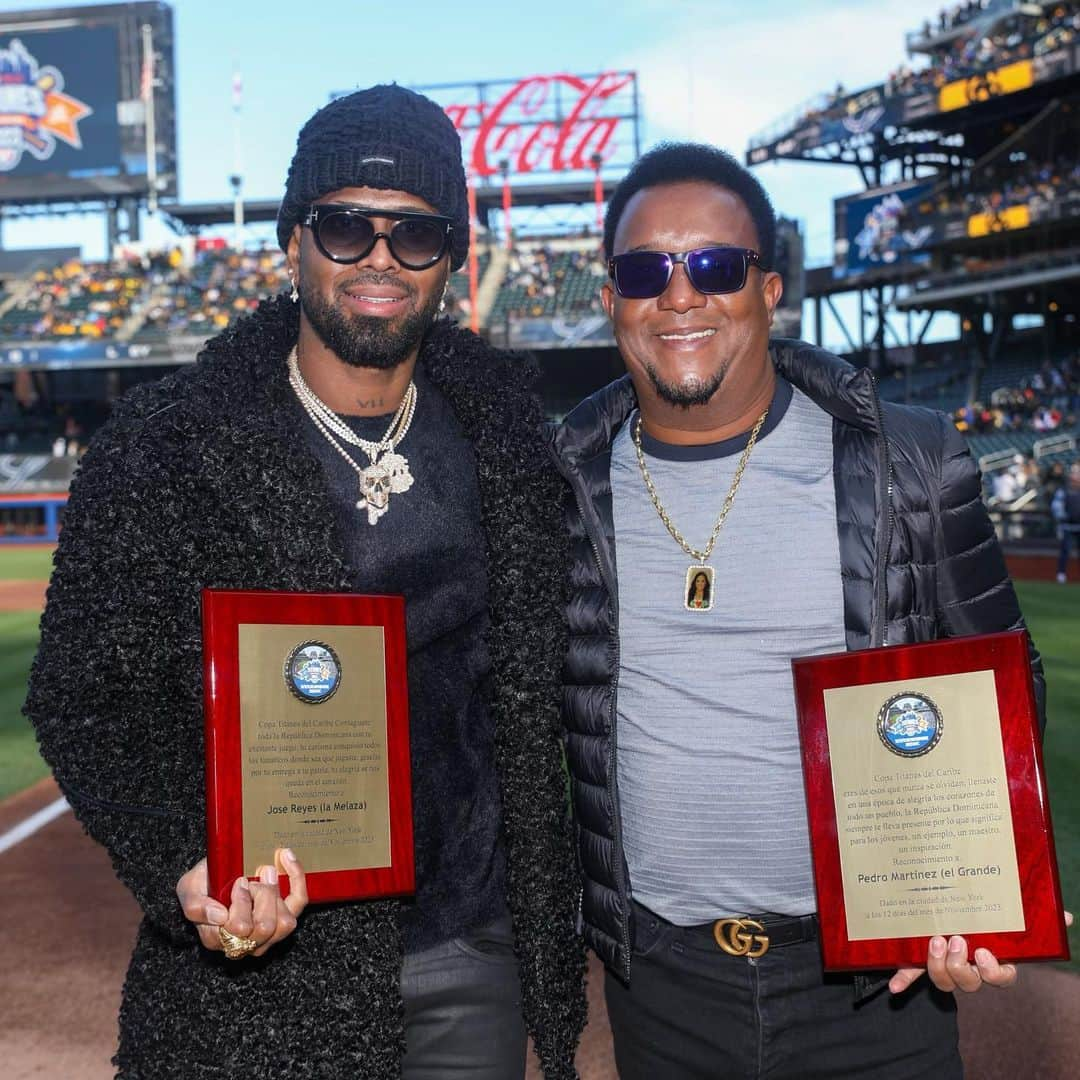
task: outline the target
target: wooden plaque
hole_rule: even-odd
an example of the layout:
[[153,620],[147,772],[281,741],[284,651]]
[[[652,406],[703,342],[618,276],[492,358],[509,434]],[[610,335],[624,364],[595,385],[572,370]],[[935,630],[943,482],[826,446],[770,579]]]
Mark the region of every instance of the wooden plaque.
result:
[[827,970],[925,966],[930,936],[963,934],[970,951],[985,945],[1002,961],[1069,958],[1026,634],[1012,632],[792,660],[824,963]]
[[[259,591],[203,590],[203,625],[208,875],[210,895],[227,905],[234,880],[242,874],[254,879],[258,866],[272,863],[276,847],[291,847],[304,867],[312,903],[410,893],[415,889],[404,608],[403,597]],[[287,895],[288,878],[281,874],[282,893]]]

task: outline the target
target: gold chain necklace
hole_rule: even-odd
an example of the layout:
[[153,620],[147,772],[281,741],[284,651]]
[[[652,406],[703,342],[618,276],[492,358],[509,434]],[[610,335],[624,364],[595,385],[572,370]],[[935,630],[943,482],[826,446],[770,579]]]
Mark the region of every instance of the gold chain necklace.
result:
[[641,441],[642,418],[640,412],[632,429],[632,438],[635,446],[638,464],[651,501],[667,531],[686,553],[698,562],[687,569],[683,588],[683,606],[688,610],[709,610],[713,605],[714,568],[707,564],[732,506],[751,453],[768,414],[767,408],[758,419],[751,431],[749,439],[737,465],[733,479],[717,520],[705,548],[701,551],[691,547],[671,520],[660,500],[646,464]]

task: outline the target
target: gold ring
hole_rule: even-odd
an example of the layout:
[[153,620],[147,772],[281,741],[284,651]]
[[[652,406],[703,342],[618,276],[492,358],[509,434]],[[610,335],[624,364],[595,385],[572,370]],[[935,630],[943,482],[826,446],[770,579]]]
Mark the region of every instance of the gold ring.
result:
[[219,926],[218,932],[225,956],[229,959],[237,959],[242,958],[259,947],[259,943],[256,939],[238,937],[230,932],[223,926]]

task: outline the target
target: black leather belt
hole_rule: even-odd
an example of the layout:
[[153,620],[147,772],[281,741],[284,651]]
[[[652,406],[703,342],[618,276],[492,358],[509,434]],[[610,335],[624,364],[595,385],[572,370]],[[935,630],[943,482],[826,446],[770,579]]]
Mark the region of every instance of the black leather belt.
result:
[[768,913],[726,918],[703,924],[682,927],[672,924],[635,902],[635,918],[639,920],[654,920],[667,927],[672,927],[682,935],[693,940],[700,948],[709,945],[733,956],[758,957],[771,949],[814,940],[818,932],[817,916],[813,913],[799,916],[790,916]]

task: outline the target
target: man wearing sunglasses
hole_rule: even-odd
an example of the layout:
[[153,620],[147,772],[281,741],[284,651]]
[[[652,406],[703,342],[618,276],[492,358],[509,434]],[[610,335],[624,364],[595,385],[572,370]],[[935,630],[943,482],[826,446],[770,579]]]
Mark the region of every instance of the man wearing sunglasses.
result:
[[[567,819],[557,703],[565,634],[561,601],[565,534],[555,513],[560,484],[545,454],[529,366],[437,316],[451,274],[468,256],[469,224],[460,139],[436,103],[394,85],[342,97],[319,111],[300,132],[277,223],[293,288],[207,344],[195,366],[124,398],[86,455],[71,494],[28,704],[43,750],[82,822],[105,847],[145,913],[125,990],[117,1064],[121,1078],[257,1076],[505,1080],[525,1074],[526,1031],[531,1033],[546,1077],[569,1080],[584,1013],[582,946],[575,932],[576,875]],[[405,595],[417,890],[414,898],[305,907],[304,850],[268,852],[257,882],[236,881],[228,906],[206,895],[199,594],[203,587]],[[288,873],[291,893],[282,901],[278,875]]]
[[[768,337],[784,283],[771,267],[776,223],[767,195],[753,176],[721,150],[673,143],[646,154],[615,189],[603,233],[610,277],[601,294],[628,374],[579,405],[554,434],[553,453],[573,492],[568,517],[575,547],[564,707],[583,892],[584,936],[607,965],[606,993],[621,1080],[733,1077],[956,1077],[961,1074],[952,991],[1012,983],[1016,970],[959,938],[931,940],[926,969],[849,977],[822,974],[790,657],[1022,627],[1021,613],[981,500],[977,472],[961,439],[946,416],[881,402],[870,374],[802,342]],[[1031,649],[1041,709],[1042,663]]]

